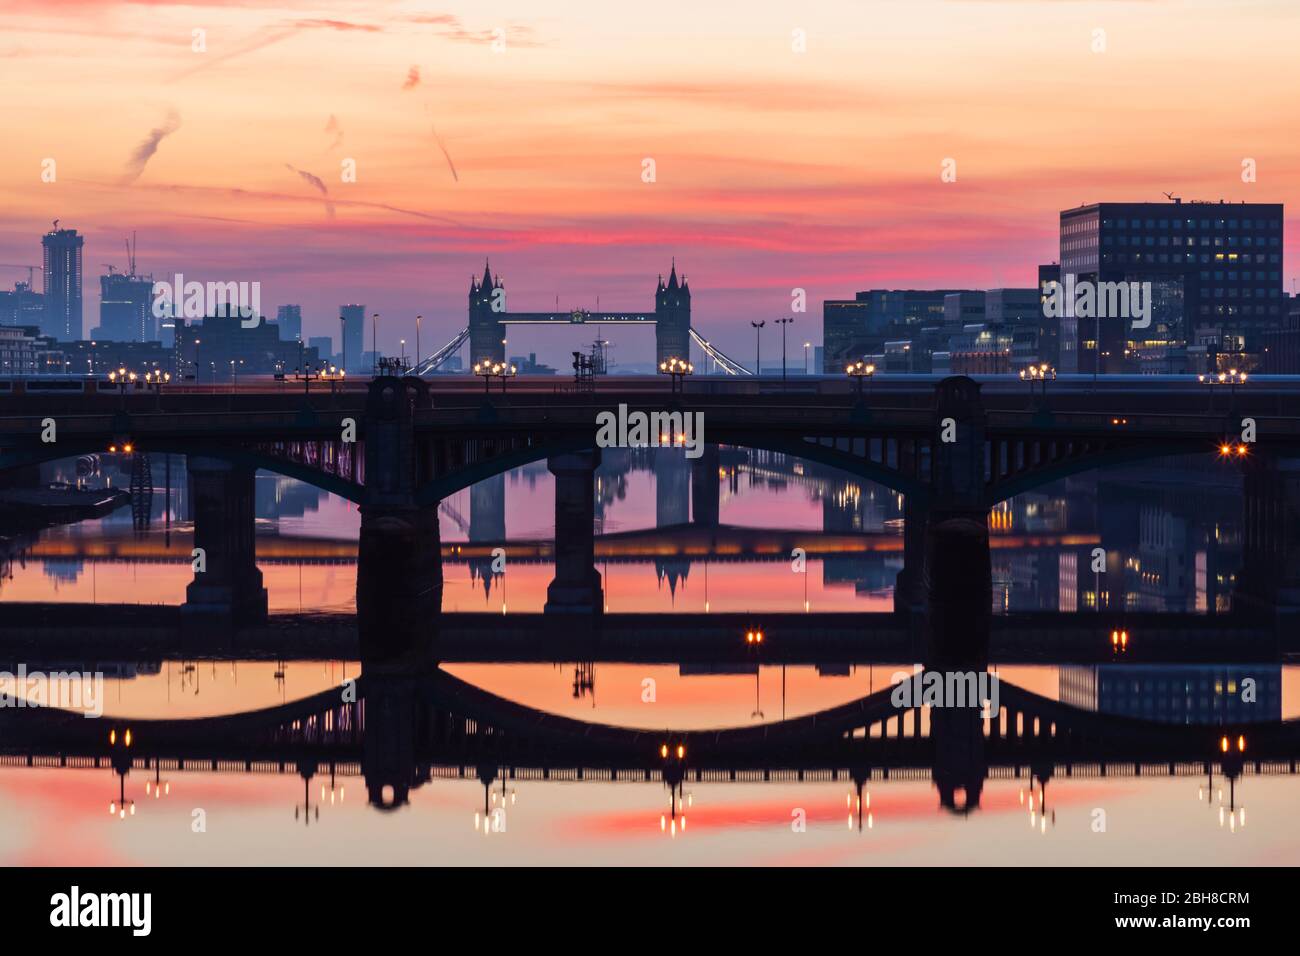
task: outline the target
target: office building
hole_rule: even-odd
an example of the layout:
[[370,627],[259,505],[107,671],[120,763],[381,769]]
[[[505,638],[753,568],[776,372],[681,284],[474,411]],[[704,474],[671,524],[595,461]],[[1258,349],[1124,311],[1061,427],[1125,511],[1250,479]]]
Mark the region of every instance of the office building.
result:
[[0,330],[0,375],[56,374],[65,371],[65,360],[59,345],[53,337],[42,335],[36,326],[2,326]]
[[42,237],[44,274],[44,294],[45,316],[41,327],[43,332],[61,341],[81,340],[83,332],[82,299],[82,252],[84,238],[71,229],[59,229],[55,219],[54,228]]
[[1222,338],[1246,353],[1255,349],[1264,330],[1282,319],[1283,204],[1185,202],[1175,197],[1171,203],[1098,203],[1060,212],[1060,274],[1063,287],[1078,288],[1080,283],[1151,283],[1150,325],[1135,328],[1132,316],[1078,316],[1071,307],[1061,318],[1061,368],[1066,372],[1132,371],[1144,356],[1186,348],[1198,326],[1222,326]]

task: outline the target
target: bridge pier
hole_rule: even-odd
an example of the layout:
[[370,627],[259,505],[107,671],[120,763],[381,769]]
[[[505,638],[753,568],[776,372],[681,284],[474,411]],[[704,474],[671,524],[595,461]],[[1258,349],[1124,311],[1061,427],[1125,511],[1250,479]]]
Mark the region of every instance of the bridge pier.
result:
[[1240,608],[1248,614],[1272,620],[1279,628],[1300,622],[1300,460],[1280,458],[1267,452],[1252,450],[1244,463],[1244,536],[1243,565],[1233,597],[1234,609]]
[[940,382],[936,390],[936,436],[932,457],[934,498],[930,507],[925,535],[925,563],[929,603],[926,664],[931,667],[984,667],[987,663],[991,622],[992,582],[988,524],[989,505],[985,489],[985,415],[977,383],[966,377],[952,377]]
[[705,444],[700,457],[691,461],[691,494],[692,524],[715,528],[719,525],[720,517],[720,453],[717,444]]
[[379,377],[370,384],[364,420],[366,478],[366,501],[362,504],[356,592],[359,637],[363,660],[369,663],[423,657],[429,649],[441,606],[443,578],[437,505],[417,505],[415,494],[420,476],[414,429],[414,414],[417,406],[428,402],[425,384],[413,378]]
[[195,547],[201,550],[201,563],[186,591],[183,613],[246,622],[265,619],[267,612],[267,594],[261,573],[256,564],[254,527],[255,517],[254,469],[221,460],[192,455],[187,458],[187,466]]
[[925,616],[928,604],[928,588],[926,572],[926,539],[929,516],[928,502],[919,494],[908,494],[904,501],[904,567],[896,577],[894,596],[894,607],[896,612],[919,623]]
[[598,614],[603,612],[603,590],[601,577],[594,565],[594,473],[600,462],[599,448],[580,452],[563,454],[548,459],[548,468],[555,478],[555,576],[547,591],[546,613]]

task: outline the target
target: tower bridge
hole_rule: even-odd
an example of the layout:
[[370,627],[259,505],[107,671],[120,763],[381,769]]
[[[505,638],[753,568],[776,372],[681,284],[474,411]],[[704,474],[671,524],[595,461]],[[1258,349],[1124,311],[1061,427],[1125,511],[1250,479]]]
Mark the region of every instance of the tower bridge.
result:
[[493,276],[488,262],[482,276],[472,278],[468,298],[468,324],[446,345],[418,365],[413,374],[423,376],[432,372],[469,342],[471,364],[482,362],[504,362],[506,358],[507,327],[513,325],[571,326],[583,325],[654,326],[656,342],[655,365],[671,358],[687,359],[692,341],[728,375],[751,375],[749,370],[717,349],[691,325],[691,294],[685,275],[679,282],[674,261],[667,282],[660,274],[656,288],[653,311],[594,311],[585,309],[545,312],[508,312],[506,306],[505,286],[500,276]]

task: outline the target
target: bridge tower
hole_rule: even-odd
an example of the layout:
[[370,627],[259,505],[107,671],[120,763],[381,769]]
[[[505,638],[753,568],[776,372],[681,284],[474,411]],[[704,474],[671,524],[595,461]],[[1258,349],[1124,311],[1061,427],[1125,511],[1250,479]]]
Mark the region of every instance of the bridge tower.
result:
[[691,322],[690,313],[690,293],[685,277],[679,282],[676,273],[674,260],[668,282],[664,282],[662,275],[659,276],[655,300],[656,326],[656,365],[671,357],[687,359],[689,355]]
[[505,327],[501,321],[505,312],[505,291],[501,278],[492,276],[489,263],[485,263],[485,270],[482,278],[472,278],[468,298],[469,311],[468,320],[470,348],[470,365],[485,360],[501,362],[505,360]]

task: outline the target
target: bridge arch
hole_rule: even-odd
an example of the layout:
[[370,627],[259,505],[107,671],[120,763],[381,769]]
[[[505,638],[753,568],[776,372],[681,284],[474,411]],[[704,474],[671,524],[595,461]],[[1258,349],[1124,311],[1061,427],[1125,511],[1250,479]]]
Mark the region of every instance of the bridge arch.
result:
[[[203,456],[270,472],[298,480],[358,504],[364,503],[364,487],[357,483],[306,464],[244,447],[185,441],[152,440],[140,452]],[[74,439],[7,451],[0,455],[0,472],[47,462],[106,452],[102,441],[79,440]]]
[[[902,494],[923,496],[929,492],[926,483],[897,469],[852,452],[799,439],[784,439],[773,436],[756,436],[749,432],[738,434],[721,431],[711,435],[708,444],[745,448],[783,454],[835,468],[854,477],[875,483]],[[595,447],[593,437],[583,436],[555,440],[510,451],[464,466],[425,483],[417,490],[417,502],[422,505],[432,505],[478,482],[525,465],[557,455],[588,450]]]
[[1074,475],[1105,468],[1179,455],[1212,455],[1217,453],[1217,446],[1207,448],[1204,438],[1189,438],[1180,440],[1159,443],[1153,442],[1122,446],[1065,459],[1005,477],[991,483],[989,487],[990,506],[1018,495]]

